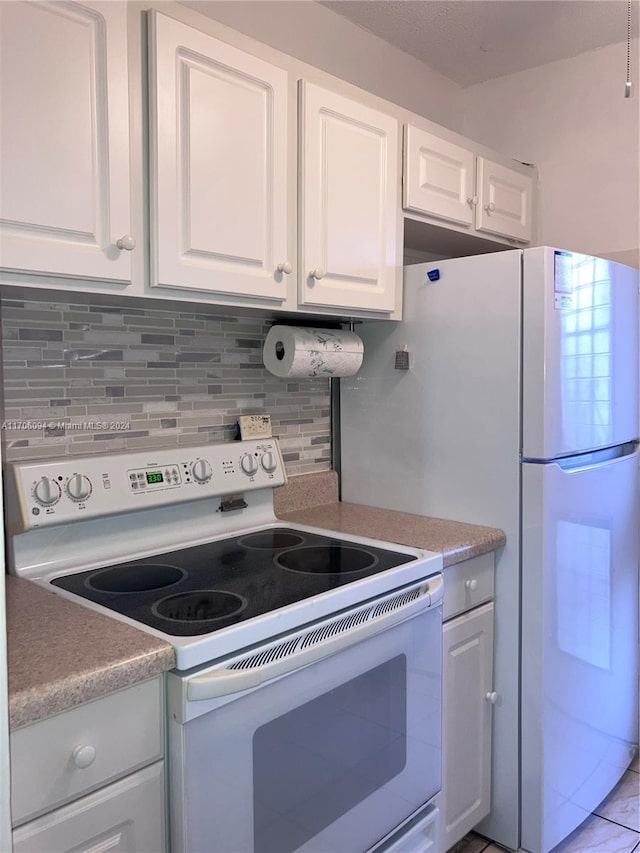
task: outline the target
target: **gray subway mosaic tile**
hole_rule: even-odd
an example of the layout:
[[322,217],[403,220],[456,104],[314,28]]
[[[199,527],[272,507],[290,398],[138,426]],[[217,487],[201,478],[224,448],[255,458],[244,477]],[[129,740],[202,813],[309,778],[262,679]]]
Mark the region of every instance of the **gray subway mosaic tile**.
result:
[[64,338],[61,330],[39,328],[36,327],[32,328],[19,328],[17,337],[21,340],[26,340],[31,341],[35,340],[44,341],[60,341]]
[[[327,380],[288,381],[271,376],[262,365],[261,346],[274,319],[240,311],[237,316],[165,309],[114,296],[109,305],[89,305],[91,298],[73,297],[73,302],[50,302],[34,293],[32,299],[1,298],[4,347],[5,422],[43,421],[41,429],[1,430],[6,457],[10,461],[120,452],[145,447],[201,445],[233,438],[239,414],[271,413],[274,435],[280,437],[289,475],[329,469],[330,433],[329,386]],[[114,422],[114,430],[104,430],[104,422]]]
[[141,333],[141,343],[162,344],[173,344],[175,339],[173,335],[157,334]]

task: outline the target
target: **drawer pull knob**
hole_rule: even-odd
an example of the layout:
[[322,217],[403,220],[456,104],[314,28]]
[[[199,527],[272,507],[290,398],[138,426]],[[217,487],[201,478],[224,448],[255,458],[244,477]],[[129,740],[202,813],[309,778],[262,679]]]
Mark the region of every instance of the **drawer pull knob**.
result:
[[132,251],[136,246],[136,240],[132,235],[126,234],[116,240],[116,244],[117,248],[121,250]]
[[96,751],[94,747],[90,745],[82,745],[75,747],[72,754],[73,762],[78,769],[84,769],[90,766],[94,762],[96,755]]
[[468,591],[472,592],[476,590],[478,585],[478,583],[477,579],[473,578],[474,579],[468,579],[465,583],[465,587]]
[[320,267],[315,267],[309,274],[310,278],[315,280],[319,280],[323,278],[326,274],[324,268]]
[[488,692],[485,697],[487,702],[488,702],[494,706],[497,702],[499,697],[498,698],[498,693],[494,691],[490,692]]
[[278,264],[275,270],[279,273],[289,275],[292,271],[293,268],[290,262],[286,261]]

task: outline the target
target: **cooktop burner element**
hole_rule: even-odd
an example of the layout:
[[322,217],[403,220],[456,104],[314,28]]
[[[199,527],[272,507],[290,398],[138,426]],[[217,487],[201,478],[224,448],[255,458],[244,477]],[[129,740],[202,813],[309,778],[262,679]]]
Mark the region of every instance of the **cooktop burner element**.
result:
[[[228,538],[110,567],[71,574],[53,579],[52,584],[171,635],[190,636],[208,633],[321,594],[416,559],[413,555],[340,540],[333,537],[285,528],[269,528],[260,531]],[[168,596],[163,590],[170,584],[173,588]]]
[[237,543],[244,547],[249,548],[273,550],[278,550],[297,546],[303,544],[305,540],[303,536],[281,530],[266,530],[261,532],[248,535],[239,539]]
[[152,611],[162,618],[177,621],[189,622],[198,621],[208,621],[223,619],[240,613],[247,605],[246,599],[233,593],[217,590],[200,590],[189,593],[183,593],[170,596],[161,600],[152,606]]
[[337,544],[326,546],[306,547],[298,548],[279,554],[275,559],[275,564],[292,571],[315,574],[321,574],[342,575],[365,571],[374,567],[377,561],[376,556],[370,551],[363,548]]
[[125,567],[106,568],[95,572],[86,577],[85,583],[88,588],[101,592],[112,593],[125,593],[149,591],[160,589],[174,584],[183,579],[187,573],[183,570],[171,565],[131,564]]

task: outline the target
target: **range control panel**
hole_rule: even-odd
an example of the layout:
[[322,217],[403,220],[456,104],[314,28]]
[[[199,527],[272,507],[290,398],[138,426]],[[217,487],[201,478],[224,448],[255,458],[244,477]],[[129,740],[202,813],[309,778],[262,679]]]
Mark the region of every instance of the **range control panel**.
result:
[[280,485],[287,481],[277,438],[267,438],[197,447],[165,450],[149,450],[111,456],[60,459],[52,461],[31,463],[14,463],[11,468],[20,518],[11,520],[14,532],[101,516],[241,492]]

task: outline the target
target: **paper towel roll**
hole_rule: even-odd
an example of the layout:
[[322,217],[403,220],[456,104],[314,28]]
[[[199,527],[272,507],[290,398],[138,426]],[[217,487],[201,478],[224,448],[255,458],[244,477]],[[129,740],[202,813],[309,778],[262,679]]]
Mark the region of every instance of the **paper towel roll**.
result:
[[354,333],[346,331],[276,325],[271,328],[266,337],[263,349],[263,361],[266,368],[274,375],[283,378],[336,377],[352,376],[357,372],[362,363],[364,348],[362,340]]

